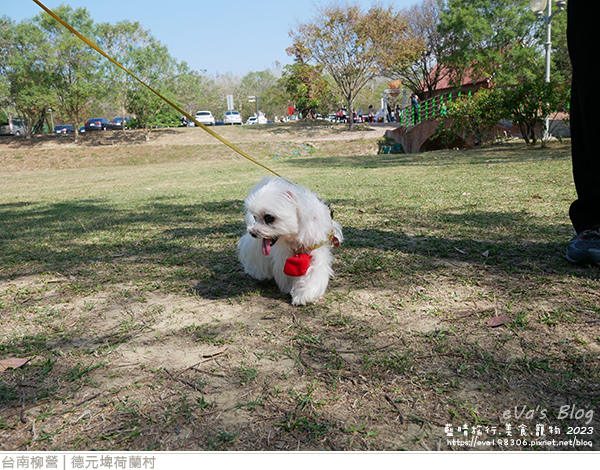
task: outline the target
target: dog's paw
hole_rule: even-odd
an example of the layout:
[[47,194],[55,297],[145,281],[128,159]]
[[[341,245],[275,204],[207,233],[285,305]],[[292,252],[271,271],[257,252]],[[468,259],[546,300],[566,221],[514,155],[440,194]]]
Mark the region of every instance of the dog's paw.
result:
[[292,298],[292,306],[304,306],[308,304],[306,303],[310,303],[303,299],[299,298]]
[[305,291],[298,292],[291,292],[292,296],[292,306],[304,306],[310,304],[316,303],[320,299],[322,295],[316,295],[310,294]]

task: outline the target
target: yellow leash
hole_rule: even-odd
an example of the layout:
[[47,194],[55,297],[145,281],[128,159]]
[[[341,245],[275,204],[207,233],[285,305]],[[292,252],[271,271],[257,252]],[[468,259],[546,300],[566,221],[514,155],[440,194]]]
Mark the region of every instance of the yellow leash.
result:
[[131,76],[136,80],[155,94],[188,119],[194,122],[198,126],[220,141],[243,157],[265,169],[276,176],[280,176],[279,174],[259,162],[215,132],[197,120],[143,81],[108,55],[95,44],[86,38],[45,6],[39,0],[33,0],[37,5],[45,11],[53,18],[83,41],[102,55]]

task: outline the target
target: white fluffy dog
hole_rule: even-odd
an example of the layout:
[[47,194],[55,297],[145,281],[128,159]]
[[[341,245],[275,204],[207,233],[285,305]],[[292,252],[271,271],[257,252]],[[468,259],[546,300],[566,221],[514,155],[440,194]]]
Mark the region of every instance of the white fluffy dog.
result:
[[259,280],[274,279],[282,293],[291,293],[293,306],[316,302],[325,292],[330,278],[333,274],[331,246],[337,246],[343,241],[342,228],[332,217],[329,207],[313,193],[307,189],[289,182],[282,178],[265,178],[249,195],[245,200],[247,232],[238,243],[239,258],[247,273]]

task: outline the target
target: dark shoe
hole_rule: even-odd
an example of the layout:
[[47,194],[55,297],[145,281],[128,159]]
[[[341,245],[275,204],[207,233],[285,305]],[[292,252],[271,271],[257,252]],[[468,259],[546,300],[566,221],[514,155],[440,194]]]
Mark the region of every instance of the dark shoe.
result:
[[600,232],[597,228],[596,230],[588,230],[584,231],[570,241],[567,247],[566,258],[573,263],[588,263],[600,265]]

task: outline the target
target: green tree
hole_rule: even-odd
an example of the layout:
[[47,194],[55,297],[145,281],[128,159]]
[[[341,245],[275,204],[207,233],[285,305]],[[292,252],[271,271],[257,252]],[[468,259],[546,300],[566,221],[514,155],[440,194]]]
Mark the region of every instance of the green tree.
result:
[[[179,117],[169,106],[131,76],[108,61],[44,12],[30,20],[26,20],[17,25],[5,16],[0,19],[0,84],[6,85],[0,93],[1,106],[16,110],[18,116],[25,119],[31,130],[39,126],[48,108],[55,110],[56,115],[72,123],[77,130],[85,114],[91,110],[130,112],[146,130],[146,139],[152,126],[177,124]],[[116,25],[104,24],[96,25],[85,8],[75,9],[62,5],[53,11],[84,35],[95,42],[112,57],[144,82],[172,100],[181,102],[191,112],[204,97],[203,78],[184,63],[177,63],[170,55],[167,49],[137,23],[125,21]]]
[[287,115],[288,110],[288,106],[292,104],[290,98],[290,96],[286,89],[285,78],[281,77],[278,81],[265,92],[263,101],[264,105],[264,110],[268,117],[279,121],[283,116]]
[[539,78],[530,82],[526,82],[516,85],[483,90],[473,95],[454,102],[447,107],[443,123],[437,133],[441,133],[443,129],[450,137],[459,136],[463,138],[472,137],[476,145],[483,143],[487,139],[495,137],[492,131],[501,119],[506,119],[518,126],[525,141],[529,145],[535,145],[537,141],[536,129],[544,124],[545,117],[560,112],[566,112],[569,101],[569,90],[557,82],[547,82]]
[[7,87],[3,93],[4,106],[12,110],[28,124],[27,138],[44,123],[47,108],[55,108],[56,98],[55,91],[52,86],[54,78],[51,68],[45,59],[50,53],[50,48],[45,34],[30,20],[25,21],[15,24],[4,16],[0,26],[1,41],[0,72]]
[[286,90],[293,101],[296,107],[305,119],[311,119],[315,118],[318,111],[324,104],[324,99],[327,95],[329,91],[329,85],[327,81],[323,76],[323,65],[317,65],[313,66],[308,63],[308,54],[301,48],[301,44],[296,44],[295,46],[288,48],[288,55],[294,55],[295,59],[293,64],[285,66],[283,76]]
[[333,78],[346,102],[348,111],[351,114],[357,94],[374,77],[385,74],[392,63],[407,60],[415,50],[415,45],[406,35],[406,21],[402,14],[396,13],[390,8],[375,6],[365,13],[356,5],[347,5],[341,6],[334,4],[320,9],[312,22],[300,25],[296,31],[290,32],[294,50],[300,50],[318,64]]
[[493,77],[496,85],[513,84],[517,82],[530,80],[539,74],[537,63],[538,52],[536,46],[535,30],[537,26],[535,17],[528,7],[528,0],[475,0],[467,2],[463,0],[446,0],[440,19],[439,32],[445,37],[445,45],[442,63],[452,68],[456,84],[461,83],[464,74],[470,71],[480,77]]
[[203,90],[198,109],[204,109],[211,110],[216,119],[222,119],[223,115],[226,110],[226,104],[225,97],[227,93],[225,89],[221,85],[220,81],[214,78],[204,77],[203,86]]
[[[142,27],[138,22],[121,21],[114,25],[103,23],[98,26],[99,44],[104,51],[119,63],[129,70],[140,70],[139,60],[143,61],[137,51],[155,47],[157,42],[150,32]],[[173,59],[169,60],[163,56],[162,61],[169,69],[162,75],[173,76],[168,90],[176,97],[182,108],[190,114],[194,114],[201,106],[205,93],[206,88],[203,77],[197,72],[190,69],[187,63],[183,62],[178,63]],[[108,94],[120,110],[122,116],[130,106],[129,99],[137,96],[132,90],[138,90],[139,83],[123,70],[108,61],[104,61],[105,73]],[[152,77],[144,75],[146,79],[158,80],[161,74],[155,72]],[[141,104],[137,102],[134,106],[139,109]],[[157,51],[157,55],[161,55],[165,50]],[[153,87],[153,82],[147,84]],[[139,123],[144,120],[138,118]]]
[[250,103],[247,96],[259,96],[258,106],[260,111],[267,113],[265,106],[267,106],[266,96],[269,89],[277,83],[277,79],[273,73],[269,70],[252,72],[245,75],[237,88],[240,99],[240,103],[237,108],[247,117],[256,114],[256,103]]
[[10,58],[12,49],[13,36],[15,28],[14,22],[6,16],[1,16],[0,19],[0,108],[4,109],[11,104],[9,89],[10,83],[7,74],[9,70],[8,67],[8,59]]
[[171,88],[176,97],[177,101],[184,110],[193,116],[198,111],[205,108],[208,88],[208,84],[204,77],[199,72],[192,70],[186,62],[182,62],[176,65],[175,78]]
[[[45,56],[46,64],[52,74],[52,87],[55,92],[60,111],[75,128],[75,141],[78,137],[78,128],[93,99],[103,94],[103,83],[100,66],[100,55],[57,22],[47,13],[43,13],[35,18],[35,22],[45,36],[46,42],[44,46],[52,47]],[[61,5],[53,11],[83,35],[94,41],[95,35],[95,28],[94,23],[87,9],[81,8],[74,10],[68,6]]]
[[[176,98],[171,90],[171,84],[175,79],[177,68],[176,61],[169,55],[168,48],[150,36],[147,46],[129,51],[128,55],[130,62],[130,71],[142,81],[170,100],[175,102]],[[149,140],[152,127],[167,125],[176,125],[179,118],[170,108],[167,112],[163,109],[169,105],[153,93],[145,86],[136,80],[131,82],[127,92],[127,110],[133,114],[138,125],[144,129],[145,139]]]
[[322,108],[324,102],[323,98],[328,94],[328,83],[323,77],[319,70],[319,66],[312,66],[308,64],[300,62],[296,62],[293,64],[287,65],[284,72],[285,86],[286,91],[290,96],[294,103],[296,108],[300,113],[304,119],[314,119]]
[[466,96],[449,104],[446,110],[443,123],[438,131],[439,134],[443,128],[449,136],[449,140],[453,140],[454,136],[458,136],[465,140],[470,137],[473,139],[475,145],[481,145],[487,140],[494,138],[493,129],[504,115],[501,105],[501,97],[496,89],[484,89],[473,95]]
[[[536,128],[544,123],[545,117],[561,111],[566,112],[569,100],[567,88],[554,81],[549,83],[540,78],[529,82],[525,82],[513,87],[507,87],[499,90],[500,104],[504,117],[511,120],[514,124],[518,125],[522,135],[528,145],[535,145],[537,141]],[[542,140],[542,147],[546,142]]]
[[[134,64],[134,56],[133,51],[147,47],[153,42],[150,32],[146,30],[137,22],[122,21],[113,25],[106,23],[102,23],[97,26],[98,44],[101,49],[127,69],[131,69]],[[116,108],[121,116],[126,116],[130,92],[134,85],[135,80],[123,70],[104,58],[101,62],[106,94],[104,95]]]

